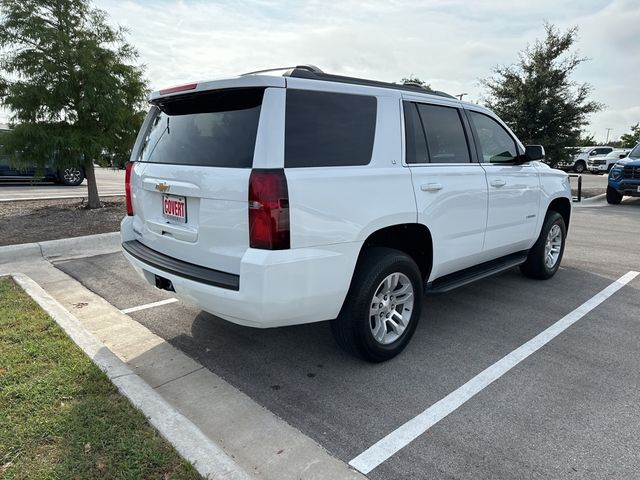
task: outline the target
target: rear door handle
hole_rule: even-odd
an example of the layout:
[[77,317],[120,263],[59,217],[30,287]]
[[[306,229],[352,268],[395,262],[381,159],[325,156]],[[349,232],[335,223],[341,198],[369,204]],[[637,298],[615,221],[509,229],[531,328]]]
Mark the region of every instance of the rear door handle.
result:
[[442,190],[441,189],[443,188],[441,184],[439,183],[425,183],[427,184],[422,184],[420,188],[421,188],[422,191],[432,191],[430,192]]
[[495,179],[490,182],[490,184],[491,186],[496,187],[501,187],[506,185],[506,181],[502,179]]

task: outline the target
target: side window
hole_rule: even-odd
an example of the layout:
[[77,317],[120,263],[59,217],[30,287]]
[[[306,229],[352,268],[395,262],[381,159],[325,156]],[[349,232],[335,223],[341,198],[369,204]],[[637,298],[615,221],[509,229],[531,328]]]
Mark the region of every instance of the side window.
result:
[[489,116],[473,111],[469,111],[470,117],[477,135],[483,163],[499,163],[512,162],[517,159],[517,153],[516,144],[513,139],[501,125]]
[[286,100],[285,139],[285,168],[365,165],[369,163],[372,155],[376,124],[377,102],[376,97],[336,93],[288,89]]
[[428,163],[428,156],[425,135],[418,112],[416,104],[406,101],[403,102],[404,108],[405,127],[406,147],[406,164]]
[[434,105],[422,104],[418,104],[418,110],[425,131],[427,144],[427,149],[431,163],[470,163],[470,157],[467,139],[459,112],[457,108]]
[[597,148],[596,150],[596,154],[599,155],[604,155],[609,153],[613,150],[610,148]]

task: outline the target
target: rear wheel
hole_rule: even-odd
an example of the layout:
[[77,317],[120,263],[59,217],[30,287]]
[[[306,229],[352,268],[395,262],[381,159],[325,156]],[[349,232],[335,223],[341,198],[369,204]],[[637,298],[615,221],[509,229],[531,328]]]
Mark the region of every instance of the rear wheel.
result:
[[347,351],[372,362],[381,362],[394,357],[404,349],[414,333],[419,320],[422,303],[422,278],[416,263],[408,256],[400,251],[387,248],[375,247],[364,252],[359,262],[346,299],[338,318],[332,322],[332,331],[339,345]]
[[566,227],[563,217],[557,212],[553,211],[549,211],[546,216],[541,232],[536,242],[530,251],[526,262],[519,267],[525,276],[536,279],[549,279],[555,274],[560,265],[564,250],[566,235]]
[[616,205],[621,203],[623,196],[623,195],[613,188],[609,186],[608,185],[606,193],[606,197],[607,203],[612,204],[616,204]]
[[83,170],[77,167],[68,167],[61,170],[59,174],[60,182],[67,186],[77,186],[81,184],[85,177]]

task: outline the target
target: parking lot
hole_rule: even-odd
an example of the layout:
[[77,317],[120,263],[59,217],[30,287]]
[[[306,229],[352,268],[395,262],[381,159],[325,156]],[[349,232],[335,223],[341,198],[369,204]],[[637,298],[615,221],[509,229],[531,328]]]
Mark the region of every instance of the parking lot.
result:
[[[28,178],[26,181],[22,181],[0,182],[0,202],[9,201],[35,199],[77,198],[87,196],[87,180],[84,180],[82,184],[78,186],[70,186],[58,185],[51,182],[44,182],[32,185]],[[118,170],[96,167],[95,171],[96,179],[98,186],[99,194],[103,196],[109,196],[124,195],[124,170]]]
[[155,290],[140,279],[119,253],[60,262],[55,265],[120,309],[134,309],[129,315],[319,443],[333,455],[348,463],[410,420],[421,414],[478,375],[569,314],[577,321],[469,399],[440,421],[414,435],[416,440],[395,438],[395,451],[372,462],[369,478],[634,478],[640,470],[640,410],[640,383],[638,339],[640,335],[640,275],[593,309],[576,309],[631,270],[640,271],[640,254],[637,235],[640,230],[640,199],[630,199],[615,207],[604,204],[575,208],[562,268],[554,278],[545,282],[528,280],[515,270],[445,294],[429,296],[415,337],[402,355],[386,363],[373,366],[346,355],[336,346],[326,323],[260,331],[234,325],[175,300],[147,308],[148,304],[171,298],[171,294]]

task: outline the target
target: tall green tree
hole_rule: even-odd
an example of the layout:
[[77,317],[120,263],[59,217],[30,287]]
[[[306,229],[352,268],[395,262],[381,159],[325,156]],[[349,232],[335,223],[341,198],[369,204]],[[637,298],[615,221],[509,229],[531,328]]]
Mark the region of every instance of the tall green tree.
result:
[[621,147],[628,147],[626,148],[634,147],[640,140],[640,123],[636,123],[638,124],[631,126],[631,131],[620,136],[619,142]]
[[602,109],[603,105],[590,99],[592,88],[588,83],[580,83],[572,79],[573,72],[587,59],[573,52],[572,48],[577,39],[577,26],[561,32],[553,25],[545,24],[546,38],[537,41],[520,53],[518,62],[509,66],[499,66],[494,69],[494,76],[480,81],[488,91],[488,96],[485,100],[486,105],[501,117],[524,143],[544,145],[549,160],[554,164],[566,157],[570,149],[564,148],[578,146],[582,129],[588,122],[589,115]]
[[135,64],[139,54],[126,40],[126,30],[108,25],[106,13],[93,7],[88,0],[0,0],[0,45],[2,52],[0,67],[0,100],[10,111],[13,130],[5,142],[10,151],[18,152],[20,162],[42,165],[51,159],[60,167],[75,165],[84,168],[88,185],[88,208],[96,208],[100,206],[93,161],[105,152],[123,157],[133,143],[142,119],[147,88],[142,67]]
[[429,92],[433,91],[430,85],[424,81],[410,73],[409,77],[405,77],[400,80],[400,84],[405,85],[419,86],[423,88]]

